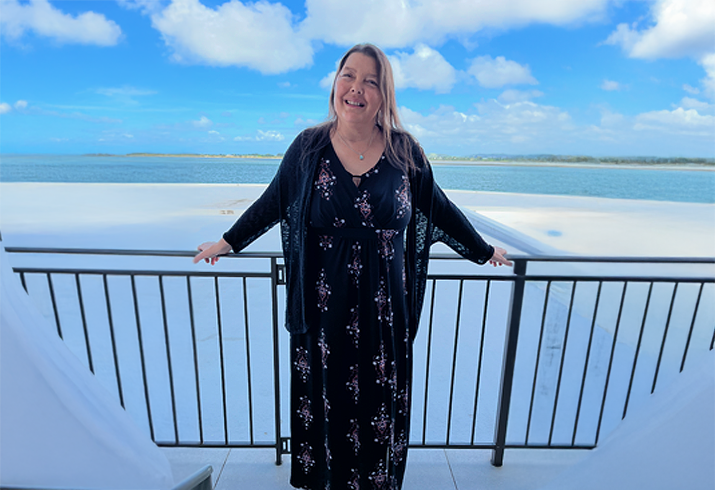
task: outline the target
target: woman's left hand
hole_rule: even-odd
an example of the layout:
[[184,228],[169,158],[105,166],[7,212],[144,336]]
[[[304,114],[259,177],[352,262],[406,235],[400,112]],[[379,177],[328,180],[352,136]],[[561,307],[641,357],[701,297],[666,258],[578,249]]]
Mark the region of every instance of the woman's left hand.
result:
[[497,265],[500,266],[504,265],[511,266],[514,264],[506,258],[507,250],[494,246],[494,252],[492,257],[489,261],[489,263],[496,267]]

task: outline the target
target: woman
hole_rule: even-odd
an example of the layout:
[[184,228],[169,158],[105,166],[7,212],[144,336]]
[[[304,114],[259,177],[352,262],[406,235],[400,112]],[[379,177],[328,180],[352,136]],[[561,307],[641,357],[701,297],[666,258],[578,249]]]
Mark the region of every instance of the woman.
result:
[[216,262],[220,254],[239,251],[280,221],[287,275],[287,327],[291,333],[291,390],[292,486],[307,489],[400,489],[403,479],[408,444],[412,347],[424,296],[429,248],[434,241],[442,241],[466,258],[481,264],[510,265],[505,250],[488,245],[433,181],[431,169],[421,148],[399,123],[391,67],[384,53],[375,46],[366,44],[354,46],[341,59],[331,93],[329,121],[300,133],[286,153],[277,174],[264,193],[237,221],[219,242],[202,244],[194,261]]

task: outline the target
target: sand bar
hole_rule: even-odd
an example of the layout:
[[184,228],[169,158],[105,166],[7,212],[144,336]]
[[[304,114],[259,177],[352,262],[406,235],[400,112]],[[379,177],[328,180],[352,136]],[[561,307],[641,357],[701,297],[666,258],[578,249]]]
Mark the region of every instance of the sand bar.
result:
[[[0,227],[6,246],[192,250],[201,242],[218,238],[262,192],[266,185],[250,184],[86,184],[64,183],[0,183]],[[476,221],[492,225],[480,229],[488,240],[520,253],[567,253],[579,255],[709,257],[715,256],[715,205],[709,204],[467,191],[448,191],[448,196],[464,209],[476,214]],[[271,251],[279,248],[277,230],[273,230],[250,247],[255,251]],[[518,248],[527,242],[532,247]]]

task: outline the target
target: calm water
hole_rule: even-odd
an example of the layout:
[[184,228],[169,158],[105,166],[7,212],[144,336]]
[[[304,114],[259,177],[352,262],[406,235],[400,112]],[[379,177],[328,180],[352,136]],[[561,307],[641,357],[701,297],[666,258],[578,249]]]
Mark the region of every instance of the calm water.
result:
[[[474,166],[454,165],[437,165],[433,167],[436,180],[443,188],[450,189],[523,193],[584,196],[688,202],[715,203],[715,170],[676,170],[629,168],[603,168],[512,166],[502,164]],[[2,155],[0,159],[0,182],[176,183],[269,183],[278,166],[278,160],[249,159],[138,157],[102,157],[31,155]]]

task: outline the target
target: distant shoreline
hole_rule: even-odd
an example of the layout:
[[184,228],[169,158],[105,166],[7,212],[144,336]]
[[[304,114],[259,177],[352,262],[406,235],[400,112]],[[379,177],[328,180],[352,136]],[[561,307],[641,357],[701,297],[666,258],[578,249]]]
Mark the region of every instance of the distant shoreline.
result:
[[[678,170],[706,170],[715,171],[715,160],[707,159],[681,159],[677,162],[637,160],[637,159],[616,162],[608,160],[604,161],[592,160],[567,161],[532,159],[517,157],[513,160],[504,158],[494,159],[484,158],[476,159],[429,155],[431,165],[460,166],[502,166],[543,167],[615,168]],[[281,160],[284,155],[256,154],[202,154],[180,153],[175,154],[165,153],[141,153],[117,154],[93,153],[81,155],[88,157],[123,157],[196,158],[237,159],[250,159]]]

